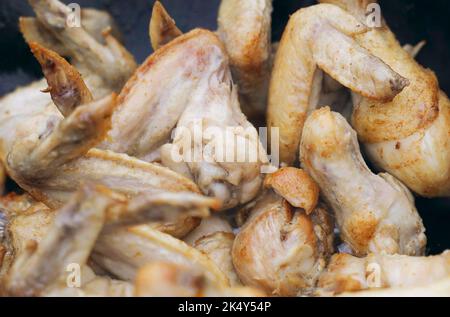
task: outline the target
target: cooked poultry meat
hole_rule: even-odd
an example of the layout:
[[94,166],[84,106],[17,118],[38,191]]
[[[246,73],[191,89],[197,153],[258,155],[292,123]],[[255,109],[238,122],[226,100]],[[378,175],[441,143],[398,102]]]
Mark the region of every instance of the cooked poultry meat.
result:
[[[20,17],[19,22],[20,30],[27,43],[36,42],[46,47],[47,48],[57,52],[60,56],[69,56],[73,55],[60,41],[53,36],[37,18],[33,17]],[[111,29],[111,33],[115,38],[120,40],[122,36],[113,18],[108,12],[90,8],[81,8],[81,25],[96,41],[100,43],[104,41],[104,36],[102,35],[105,30]]]
[[273,189],[277,194],[285,199],[294,207],[304,209],[308,215],[314,210],[318,202],[319,196],[319,188],[316,182],[303,170],[289,167],[280,169],[276,172],[268,175],[267,176],[264,182],[264,187]]
[[[119,97],[119,105],[112,118],[112,128],[102,147],[118,152],[125,153],[149,161],[160,159],[164,165],[194,180],[205,194],[218,198],[226,209],[245,203],[253,199],[259,191],[262,183],[261,169],[267,162],[267,157],[259,141],[256,129],[248,122],[240,110],[236,90],[233,86],[227,58],[222,45],[217,37],[211,32],[204,30],[195,30],[174,40],[157,51],[144,62],[127,84]],[[242,159],[239,151],[245,143],[248,148]]]
[[[20,29],[46,77],[0,98],[0,296],[183,296],[202,297],[225,296],[410,296],[425,295],[448,296],[450,291],[450,250],[438,256],[423,257],[426,243],[425,229],[414,204],[414,198],[401,180],[422,196],[447,196],[450,191],[448,138],[450,101],[439,89],[434,73],[423,69],[413,59],[424,44],[400,46],[384,22],[381,28],[371,28],[365,18],[366,6],[375,0],[320,0],[325,3],[300,10],[291,17],[280,43],[270,43],[272,0],[221,0],[217,33],[198,28],[184,35],[159,1],[155,2],[149,27],[150,40],[155,52],[139,67],[119,40],[120,35],[110,14],[98,10],[82,9],[80,27],[71,27],[73,10],[57,0],[29,0],[37,17],[20,19]],[[243,113],[258,122],[268,102],[268,127],[280,129],[281,169],[274,171],[256,130]],[[358,145],[357,133],[375,164],[393,174],[373,174],[365,164]],[[22,195],[2,192],[6,174],[26,192]],[[336,234],[342,236],[337,254],[333,255]],[[276,156],[277,140],[272,139],[272,154]],[[329,104],[339,114],[318,106]],[[304,170],[293,167],[298,157]],[[346,119],[352,122],[358,132],[353,131]]]
[[231,286],[237,286],[242,285],[238,277],[233,265],[232,256],[231,252],[235,238],[235,234],[228,232],[216,232],[205,236],[199,239],[195,242],[194,247],[202,252],[208,256],[219,268],[223,273],[227,276]]
[[231,69],[239,90],[240,102],[244,113],[251,118],[257,118],[265,114],[267,102],[267,93],[270,76],[271,66],[271,24],[272,0],[257,0],[251,1],[229,0],[222,0],[219,11],[218,24],[218,33],[223,42],[230,57]]
[[229,282],[226,276],[208,256],[179,240],[171,236],[153,229],[149,226],[145,225],[126,228],[114,228],[104,231],[96,243],[92,256],[95,263],[109,272],[123,280],[130,281],[134,280],[138,269],[146,264],[157,261],[168,262],[185,266],[193,270],[200,270],[215,285],[224,287],[229,286]]
[[224,287],[218,286],[210,282],[201,271],[197,271],[185,266],[168,262],[156,262],[145,266],[138,271],[135,283],[135,292],[136,296],[145,297],[166,297],[164,296],[177,297],[261,297],[266,295],[259,290],[246,287]]
[[27,246],[33,243],[32,241],[40,242],[47,232],[49,227],[53,221],[54,217],[53,211],[43,204],[35,201],[32,197],[26,194],[19,195],[10,192],[7,196],[0,198],[0,226],[1,230],[0,239],[0,280],[2,280],[14,261],[15,258],[26,252]]
[[[447,139],[450,132],[450,102],[447,96],[439,89],[439,85],[434,73],[418,64],[410,53],[404,50],[384,21],[382,27],[372,29],[367,33],[356,36],[355,40],[372,53],[382,59],[398,73],[409,79],[410,83],[392,102],[385,103],[363,98],[357,98],[354,104],[353,125],[358,134],[359,139],[363,142],[367,153],[372,162],[381,169],[395,176],[416,193],[427,197],[450,196],[450,144]],[[322,2],[330,2],[340,6],[347,10],[363,23],[366,21],[365,11],[368,4],[377,1],[369,0],[358,1],[344,0],[328,0]]]
[[319,293],[326,294],[338,294],[346,292],[353,292],[363,290],[381,288],[405,288],[422,287],[450,278],[450,253],[448,251],[439,256],[421,257],[413,257],[401,255],[377,255],[371,254],[364,258],[357,258],[347,254],[337,254],[333,256],[326,272],[321,275],[318,285]]
[[206,236],[214,234],[218,232],[228,233],[232,233],[233,229],[228,221],[222,217],[217,215],[212,215],[209,217],[205,218],[201,221],[200,225],[191,232],[183,240],[188,244],[192,246],[200,239]]
[[32,6],[38,20],[68,51],[71,57],[78,61],[81,61],[91,73],[99,74],[102,79],[111,90],[118,92],[120,90],[136,68],[136,64],[132,55],[124,48],[120,42],[111,35],[111,30],[104,30],[104,44],[99,42],[82,27],[66,27],[66,22],[72,10],[58,0],[29,0],[30,5]]
[[44,92],[49,92],[53,101],[61,113],[66,117],[70,115],[78,106],[89,103],[93,101],[93,96],[83,80],[79,72],[66,61],[66,60],[56,53],[43,47],[36,42],[30,42],[30,47],[35,57],[40,64],[48,84],[48,89]]
[[4,194],[6,182],[7,181],[7,177],[6,170],[3,164],[3,163],[0,162],[0,196],[2,196]]
[[92,248],[103,227],[106,210],[111,203],[111,199],[88,185],[77,192],[67,205],[60,210],[46,234],[39,243],[28,243],[25,250],[15,260],[10,270],[3,286],[7,294],[18,296],[34,296],[42,294],[47,288],[57,284],[64,274],[67,265],[75,263],[81,266],[86,264]]
[[426,243],[425,230],[420,217],[414,205],[414,198],[408,189],[393,177],[387,174],[374,175],[366,165],[361,155],[356,133],[340,114],[332,112],[326,107],[312,113],[305,123],[300,151],[302,165],[320,186],[323,196],[335,212],[342,239],[350,246],[354,254],[363,256],[369,253],[381,253],[415,255],[423,255]]
[[[284,296],[292,296],[308,293],[313,289],[321,271],[325,268],[327,259],[333,251],[333,227],[332,222],[323,205],[317,205],[311,215],[307,215],[303,209],[296,209],[283,199],[272,191],[268,191],[263,197],[259,199],[246,222],[236,237],[232,251],[233,262],[239,277],[244,284],[260,288],[270,294]],[[307,190],[304,194],[300,189],[296,195],[311,195]],[[297,177],[297,182],[303,182],[304,176]],[[285,173],[291,173],[288,169]]]
[[450,293],[450,277],[443,280],[433,283],[429,285],[422,286],[401,288],[402,287],[383,289],[373,289],[365,291],[353,292],[349,292],[338,295],[341,297],[400,297],[404,298],[407,297],[448,297]]
[[163,5],[158,1],[156,1],[153,7],[152,15],[149,26],[149,33],[152,46],[154,52],[174,39],[182,35],[182,33],[177,27],[175,22],[165,9]]
[[[217,32],[224,44],[230,58],[230,64],[233,77],[237,84],[239,93],[240,101],[244,114],[251,119],[261,119],[266,109],[267,99],[267,91],[272,63],[271,24],[272,0],[241,1],[233,0],[222,0],[220,8],[218,22],[219,28]],[[156,50],[181,35],[182,33],[176,26],[175,22],[166,11],[159,1],[155,1],[149,31],[153,49]]]
[[296,160],[304,122],[308,114],[312,112],[318,105],[319,98],[322,85],[322,70],[339,82],[364,96],[374,99],[388,101],[393,99],[408,84],[408,80],[400,76],[381,60],[359,45],[355,40],[356,35],[368,32],[368,28],[363,25],[350,14],[336,6],[325,4],[320,4],[300,10],[291,17],[282,38],[276,56],[269,90],[268,121],[268,128],[280,128],[280,158],[282,163],[289,165],[293,164]]
[[[89,91],[74,68],[55,53],[36,44],[32,44],[33,51],[41,62],[55,103],[45,103],[44,99],[39,99],[35,107],[22,107],[17,101],[31,101],[35,94],[31,92],[31,87],[20,90],[4,98],[0,104],[0,118],[1,122],[0,135],[2,141],[1,158],[6,165],[8,172],[14,180],[36,198],[53,208],[61,207],[82,182],[91,181],[104,184],[112,189],[131,197],[143,192],[158,190],[168,190],[174,192],[199,192],[196,185],[183,177],[164,168],[123,155],[91,148],[103,139],[110,126],[110,116],[115,106],[114,94],[89,104],[81,104],[92,99]],[[188,217],[179,222],[162,224],[167,232],[184,232],[184,235],[197,226],[199,221]],[[217,203],[209,200],[194,212],[203,215],[208,213],[207,207],[213,206],[217,207]],[[61,93],[65,87],[71,87],[69,93]],[[57,107],[69,116],[63,118]],[[189,199],[193,196],[186,193],[184,197]],[[48,65],[55,66],[47,69]]]

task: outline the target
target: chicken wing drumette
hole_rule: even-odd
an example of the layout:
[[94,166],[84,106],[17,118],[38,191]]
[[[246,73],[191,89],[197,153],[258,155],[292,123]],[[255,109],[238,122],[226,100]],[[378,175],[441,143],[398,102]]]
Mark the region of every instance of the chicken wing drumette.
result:
[[393,177],[387,174],[376,175],[371,172],[363,160],[355,132],[341,115],[325,107],[312,113],[306,121],[303,133],[300,152],[302,165],[320,186],[323,196],[335,212],[341,236],[355,254],[364,256],[368,253],[381,253],[415,255],[420,255],[424,253],[426,243],[425,230],[420,217],[414,205],[414,198],[408,189]]
[[339,82],[364,96],[379,100],[390,101],[408,84],[408,80],[396,73],[380,59],[358,44],[355,39],[357,35],[366,33],[370,30],[350,14],[336,6],[325,4],[321,4],[302,9],[292,15],[284,33],[277,52],[273,68],[269,92],[269,100],[267,117],[268,127],[279,128],[280,136],[280,158],[282,163],[289,165],[293,164],[297,157],[304,122],[307,116],[318,106],[322,85],[323,71]]

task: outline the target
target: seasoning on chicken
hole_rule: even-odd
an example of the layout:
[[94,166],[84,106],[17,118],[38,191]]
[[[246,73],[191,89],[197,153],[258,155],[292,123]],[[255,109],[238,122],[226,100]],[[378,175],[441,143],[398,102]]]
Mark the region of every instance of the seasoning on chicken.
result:
[[319,98],[322,85],[322,70],[342,84],[367,97],[377,100],[390,101],[408,84],[408,80],[397,74],[380,59],[372,54],[355,41],[355,37],[359,34],[367,33],[369,29],[347,12],[334,5],[321,4],[299,10],[290,19],[282,38],[276,56],[269,91],[269,101],[267,117],[269,127],[280,128],[280,156],[281,162],[287,165],[292,165],[297,157],[304,122],[306,118],[318,105]]
[[[404,50],[383,20],[382,27],[372,29],[367,33],[356,36],[355,40],[373,54],[379,57],[397,72],[408,79],[411,83],[392,102],[378,102],[365,98],[356,98],[354,105],[355,108],[352,121],[359,138],[363,143],[369,158],[376,166],[396,177],[412,190],[420,195],[427,197],[450,197],[450,143],[447,138],[450,133],[450,101],[444,92],[440,91],[438,82],[434,73],[418,64],[410,53]],[[372,0],[355,1],[345,0],[326,0],[342,7],[352,14],[363,24],[366,20],[365,12],[368,4],[376,2]]]
[[363,160],[355,132],[343,117],[337,113],[332,112],[326,107],[312,113],[306,121],[303,133],[300,152],[302,165],[319,185],[324,198],[334,210],[342,239],[351,249],[355,255],[363,256],[369,253],[379,253],[417,255],[423,255],[426,244],[425,230],[421,219],[414,205],[414,198],[408,189],[393,177],[387,174],[376,175],[371,172]]
[[333,256],[327,269],[322,275],[318,283],[318,292],[324,294],[338,294],[346,292],[355,292],[363,290],[385,288],[407,288],[422,287],[436,283],[442,280],[450,278],[450,253],[448,251],[440,255],[425,257],[413,257],[401,255],[371,254],[364,258],[357,258],[347,254],[337,254]]
[[[314,211],[309,215],[302,209],[296,209],[283,199],[271,191],[267,191],[257,202],[246,222],[237,235],[233,247],[232,253],[234,266],[241,281],[246,285],[257,287],[272,295],[293,296],[311,293],[322,270],[325,269],[328,257],[333,253],[333,226],[332,221],[325,207],[321,204],[314,206]],[[301,182],[304,177],[300,177],[296,180]],[[297,195],[303,195],[301,191]],[[290,172],[286,169],[285,174]],[[308,191],[304,195],[308,196]]]

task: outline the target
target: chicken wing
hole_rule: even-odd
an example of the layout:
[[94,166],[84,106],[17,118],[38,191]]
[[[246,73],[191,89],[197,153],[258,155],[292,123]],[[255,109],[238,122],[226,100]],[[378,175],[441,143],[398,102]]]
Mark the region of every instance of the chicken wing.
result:
[[157,0],[154,5],[150,22],[149,27],[149,33],[152,47],[155,52],[157,50],[174,39],[182,35],[182,33],[177,27],[175,22],[165,9],[163,5]]
[[280,158],[282,163],[289,165],[293,164],[297,158],[303,125],[306,118],[318,105],[322,80],[322,70],[342,84],[363,95],[374,99],[388,101],[393,99],[408,84],[408,80],[400,76],[381,60],[359,45],[355,40],[356,35],[368,32],[368,28],[348,13],[336,6],[325,4],[320,4],[300,10],[291,17],[284,33],[276,56],[269,90],[268,121],[268,127],[280,128]]
[[[125,153],[149,161],[160,159],[164,165],[194,180],[205,194],[219,198],[225,210],[254,199],[262,184],[261,168],[267,163],[267,157],[259,141],[256,130],[246,119],[240,109],[235,88],[233,87],[226,54],[218,38],[211,32],[204,30],[195,30],[174,40],[157,51],[144,62],[127,84],[119,97],[119,105],[112,118],[112,128],[102,147],[117,152]],[[240,162],[239,149],[245,149],[244,143],[249,148]],[[230,160],[222,155],[224,150],[234,153]]]
[[[136,68],[136,64],[133,57],[111,33],[111,29],[104,31],[104,44],[88,33],[84,27],[67,27],[68,16],[72,13],[72,10],[58,0],[29,0],[30,5],[32,6],[38,20],[45,28],[57,40],[55,41],[64,47],[66,53],[75,60],[86,67],[89,72],[95,74],[99,74],[105,85],[113,91],[118,92],[123,86]],[[23,29],[28,30],[25,26]]]
[[[448,138],[450,131],[450,102],[447,96],[439,89],[439,85],[434,73],[418,64],[410,53],[403,49],[387,25],[383,20],[380,28],[374,28],[369,32],[357,36],[356,40],[373,54],[381,58],[397,72],[410,80],[410,85],[406,88],[391,102],[378,102],[365,98],[357,98],[354,104],[353,125],[363,143],[369,158],[377,167],[395,176],[412,190],[422,196],[429,197],[450,196],[450,145]],[[366,23],[366,9],[368,4],[376,2],[372,0],[357,1],[345,0],[325,0],[340,6],[347,10],[363,23]]]
[[103,227],[105,219],[105,211],[111,203],[110,198],[88,186],[80,190],[65,207],[59,211],[48,232],[37,246],[37,242],[32,246],[28,245],[26,252],[22,253],[20,257],[16,258],[9,272],[4,286],[8,294],[18,296],[27,296],[38,295],[51,285],[57,282],[65,272],[67,265],[74,263],[85,265],[95,242]]
[[377,255],[371,254],[364,258],[357,258],[347,254],[337,254],[333,256],[327,269],[320,278],[318,284],[318,294],[338,294],[346,292],[354,292],[363,290],[385,288],[406,288],[423,287],[450,278],[450,253],[447,251],[441,255],[426,257],[413,257],[401,255],[385,255],[381,254]]
[[[333,224],[323,204],[316,205],[311,215],[307,215],[303,209],[296,209],[273,192],[268,190],[257,202],[245,224],[240,230],[235,240],[232,251],[233,262],[240,279],[244,284],[260,288],[269,294],[285,296],[292,296],[309,293],[315,285],[320,273],[326,266],[326,262],[333,250]],[[310,194],[299,191],[298,196]],[[303,177],[296,179],[301,182]]]
[[231,70],[238,87],[239,91],[240,100],[243,112],[250,118],[256,118],[265,114],[267,102],[267,93],[270,76],[271,66],[271,24],[272,0],[238,1],[240,0],[222,0],[219,11],[218,24],[218,33],[223,42],[230,57]]
[[408,189],[393,177],[387,174],[374,175],[369,169],[363,160],[355,132],[340,114],[332,112],[326,107],[312,113],[306,121],[303,133],[300,152],[302,165],[320,186],[323,196],[335,212],[342,239],[350,246],[354,254],[363,256],[369,253],[381,253],[415,255],[423,255],[426,243],[425,230],[421,219],[414,205],[414,198]]
[[140,226],[125,228],[114,228],[103,232],[96,244],[92,256],[92,258],[96,264],[123,280],[130,281],[134,280],[138,269],[149,263],[160,261],[173,263],[182,265],[194,270],[200,270],[214,284],[220,286],[229,286],[229,282],[226,276],[207,255],[189,246],[183,242],[168,235],[153,229],[150,226],[142,225]]
[[237,286],[242,285],[236,272],[233,264],[231,251],[235,238],[235,234],[228,232],[216,232],[205,236],[199,239],[195,242],[194,247],[202,252],[208,256],[219,268],[223,273],[227,276],[231,286]]
[[156,262],[146,266],[139,270],[135,282],[136,296],[145,297],[162,297],[167,296],[174,297],[263,297],[265,294],[259,290],[245,287],[219,287],[208,281],[203,272],[184,266],[168,262]]

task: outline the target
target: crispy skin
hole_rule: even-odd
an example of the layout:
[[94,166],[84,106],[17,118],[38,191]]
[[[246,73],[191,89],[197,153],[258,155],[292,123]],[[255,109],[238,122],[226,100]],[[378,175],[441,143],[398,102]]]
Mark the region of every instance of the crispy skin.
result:
[[[111,115],[116,105],[116,95],[110,95],[98,101],[79,107],[66,118],[60,121],[55,128],[43,134],[37,135],[32,134],[26,139],[18,139],[12,147],[7,157],[7,163],[12,175],[29,180],[47,178],[57,171],[60,167],[85,154],[91,148],[101,141],[105,136],[110,126]],[[41,120],[38,116],[37,120]]]
[[245,285],[260,288],[269,294],[284,296],[294,296],[301,294],[308,293],[315,284],[320,272],[325,268],[327,259],[332,254],[333,226],[324,208],[318,207],[311,216],[307,216],[302,210],[295,210],[287,203],[273,193],[268,193],[258,201],[245,225],[241,229],[235,240],[232,251],[233,264],[240,279]]
[[[364,145],[369,158],[378,168],[395,176],[416,193],[426,197],[446,197],[450,195],[450,145],[448,138],[450,131],[450,102],[447,96],[439,90],[439,85],[434,73],[418,64],[410,53],[403,49],[387,25],[383,22],[382,27],[373,29],[365,34],[358,35],[356,40],[373,54],[381,58],[399,74],[409,79],[410,83],[393,101],[385,103],[363,98],[356,99],[352,122],[355,129]],[[377,1],[326,0],[347,10],[363,22],[366,22],[365,9],[368,4]]]
[[448,251],[440,255],[427,257],[414,257],[398,255],[377,255],[371,254],[364,258],[357,258],[347,254],[337,254],[333,256],[327,269],[321,276],[318,285],[318,294],[327,295],[334,295],[349,292],[354,292],[378,288],[393,288],[392,293],[395,297],[395,288],[399,288],[399,294],[403,294],[400,289],[412,289],[416,287],[426,287],[450,277],[450,254]]
[[323,196],[335,212],[342,238],[351,248],[355,255],[363,256],[370,252],[379,253],[417,255],[423,255],[426,243],[425,230],[421,219],[414,205],[414,198],[406,187],[393,177],[387,174],[374,175],[369,169],[363,160],[355,132],[340,114],[332,112],[326,107],[314,112],[307,120],[305,124],[301,146],[301,161],[304,168],[315,180],[319,184]]
[[263,297],[264,293],[256,289],[244,287],[219,287],[209,282],[203,273],[188,267],[168,262],[155,262],[145,266],[139,270],[135,282],[135,295],[141,297]]
[[304,122],[308,114],[318,106],[322,78],[320,69],[345,86],[362,95],[373,99],[387,101],[391,100],[408,84],[408,80],[396,73],[380,59],[359,45],[355,40],[357,36],[368,31],[366,27],[347,12],[333,5],[323,4],[302,9],[292,15],[284,33],[276,56],[269,91],[268,126],[280,128],[280,158],[283,164],[291,165],[295,162],[298,152],[298,147]]
[[35,57],[40,64],[48,84],[48,88],[45,92],[49,92],[55,104],[64,116],[68,116],[73,112],[76,107],[89,103],[93,101],[93,97],[83,80],[79,72],[64,59],[56,53],[39,45],[37,42],[31,42],[29,45]]
[[233,77],[238,85],[240,100],[243,112],[250,118],[257,118],[263,116],[266,109],[267,99],[267,91],[270,77],[271,65],[271,24],[272,0],[257,0],[251,1],[229,0],[222,0],[219,11],[218,22],[218,33],[223,42],[230,57],[230,61]]
[[153,50],[156,51],[157,50],[174,39],[182,35],[182,33],[177,27],[175,22],[168,13],[160,1],[156,1],[153,7],[152,15],[149,26],[149,32],[150,38],[152,45]]
[[294,207],[303,208],[308,216],[315,208],[318,202],[320,189],[313,179],[303,170],[294,168],[286,167],[288,168],[282,168],[276,172],[267,176],[263,185],[267,188],[272,188],[277,194],[285,199]]
[[[258,194],[262,182],[261,169],[267,162],[267,158],[257,136],[257,131],[247,120],[240,110],[236,90],[233,86],[228,64],[228,59],[220,40],[211,32],[204,30],[194,30],[174,40],[157,51],[145,61],[126,85],[119,97],[119,105],[113,116],[111,130],[101,147],[117,152],[126,153],[147,161],[161,160],[163,165],[195,181],[204,194],[218,198],[225,210],[250,201]],[[235,155],[229,161],[219,153],[224,151],[220,144],[237,139],[236,144],[227,144],[226,149],[238,151],[243,148],[238,142],[244,142],[250,146],[242,162]],[[224,133],[234,127],[231,138]],[[187,137],[193,137],[190,141],[186,142]],[[181,156],[179,160],[174,156]]]

